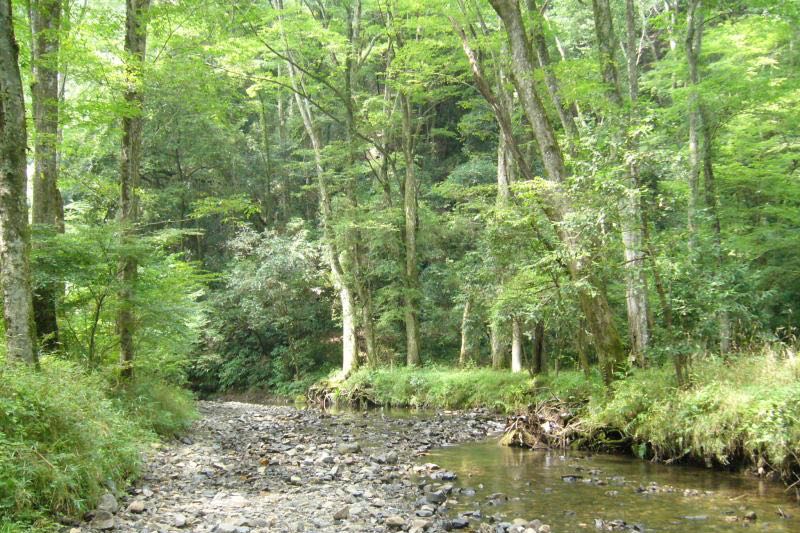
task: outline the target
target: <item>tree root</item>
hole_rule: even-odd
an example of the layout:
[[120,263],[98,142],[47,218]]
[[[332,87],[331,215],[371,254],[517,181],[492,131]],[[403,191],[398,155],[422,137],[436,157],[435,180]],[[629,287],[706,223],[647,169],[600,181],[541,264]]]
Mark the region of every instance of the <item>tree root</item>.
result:
[[540,403],[529,408],[527,414],[515,415],[507,418],[504,434],[501,441],[501,445],[525,447],[539,449],[566,448],[575,440],[585,434],[582,430],[580,421],[575,415],[576,406],[571,405],[558,399],[552,399]]

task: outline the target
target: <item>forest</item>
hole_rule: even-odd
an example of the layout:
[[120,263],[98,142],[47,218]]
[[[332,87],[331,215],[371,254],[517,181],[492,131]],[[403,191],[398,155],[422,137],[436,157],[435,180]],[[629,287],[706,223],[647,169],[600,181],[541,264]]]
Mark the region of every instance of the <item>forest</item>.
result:
[[579,414],[578,441],[659,461],[751,468],[796,488],[800,478],[800,368],[796,353],[800,303],[800,2],[787,0],[0,0],[0,334],[0,531],[41,530],[91,510],[113,482],[123,488],[140,474],[143,449],[185,434],[206,415],[196,399],[302,400],[306,402],[521,413],[545,404]]

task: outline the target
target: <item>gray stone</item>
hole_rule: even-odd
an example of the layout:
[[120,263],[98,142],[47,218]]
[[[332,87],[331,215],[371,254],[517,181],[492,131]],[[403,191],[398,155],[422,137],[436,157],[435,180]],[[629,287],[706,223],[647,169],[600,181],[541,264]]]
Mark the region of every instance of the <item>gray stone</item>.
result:
[[114,529],[115,525],[115,520],[113,514],[107,511],[103,510],[96,511],[93,519],[90,524],[90,527],[100,530],[109,530]]
[[350,508],[346,506],[335,512],[333,516],[334,520],[344,520],[348,518],[349,518],[350,512]]
[[110,493],[105,493],[100,499],[97,505],[97,511],[105,511],[111,514],[115,514],[119,509],[119,505],[115,497]]
[[361,450],[361,445],[357,442],[343,442],[337,446],[337,452],[342,455],[359,453]]

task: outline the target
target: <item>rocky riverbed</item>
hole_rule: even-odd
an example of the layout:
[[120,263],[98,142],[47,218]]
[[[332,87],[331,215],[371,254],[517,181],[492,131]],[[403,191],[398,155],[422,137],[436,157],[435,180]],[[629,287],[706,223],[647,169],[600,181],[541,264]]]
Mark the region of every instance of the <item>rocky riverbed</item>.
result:
[[161,445],[149,452],[142,478],[124,494],[108,494],[83,525],[71,529],[71,533],[105,530],[140,532],[186,531],[228,533],[287,532],[326,532],[445,531],[470,528],[486,531],[549,532],[549,527],[537,521],[529,522],[522,517],[512,522],[488,525],[479,511],[456,514],[449,509],[457,499],[474,497],[474,492],[454,487],[451,482],[457,475],[425,461],[425,453],[432,448],[481,439],[502,429],[502,420],[488,412],[442,413],[410,417],[385,417],[378,411],[333,415],[316,410],[301,410],[288,406],[270,406],[230,402],[200,402],[201,417],[190,434],[178,442]]

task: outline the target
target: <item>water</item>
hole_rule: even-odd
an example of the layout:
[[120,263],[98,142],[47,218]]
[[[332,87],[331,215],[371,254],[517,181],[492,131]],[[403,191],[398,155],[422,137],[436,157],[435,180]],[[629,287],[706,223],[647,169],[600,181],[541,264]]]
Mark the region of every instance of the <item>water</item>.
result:
[[[476,495],[470,498],[459,494],[454,510],[460,512],[480,509],[484,516],[497,515],[509,521],[515,518],[538,519],[552,526],[554,532],[595,531],[595,519],[612,520],[620,519],[629,524],[640,524],[648,531],[677,532],[700,531],[704,532],[739,531],[745,526],[754,531],[800,532],[800,508],[780,484],[746,477],[742,475],[691,467],[658,465],[628,457],[579,453],[563,454],[504,447],[493,441],[437,449],[424,459],[458,474],[457,486],[475,488]],[[487,504],[487,496],[497,492],[505,493],[510,501],[495,506]],[[647,488],[653,481],[657,484],[658,492],[636,492],[639,487]],[[758,518],[753,522],[744,522],[743,516],[753,510]],[[562,476],[582,476],[565,482]],[[789,518],[777,516],[780,508]]]

